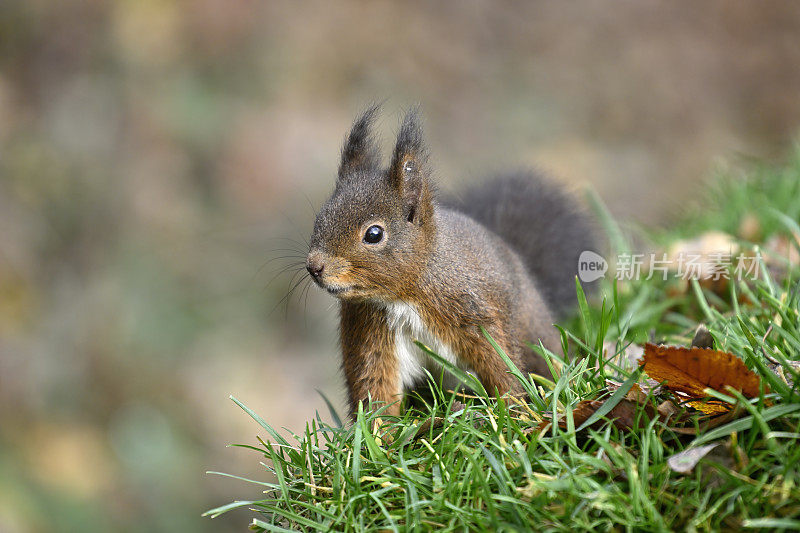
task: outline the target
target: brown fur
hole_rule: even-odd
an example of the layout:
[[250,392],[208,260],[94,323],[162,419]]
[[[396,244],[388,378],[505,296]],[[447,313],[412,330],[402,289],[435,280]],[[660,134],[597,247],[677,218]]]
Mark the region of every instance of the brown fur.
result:
[[369,301],[346,301],[341,304],[340,315],[341,339],[343,358],[342,365],[348,386],[351,414],[357,411],[358,402],[370,399],[387,405],[386,414],[399,414],[399,402],[403,396],[397,376],[398,371],[396,358],[386,355],[393,353],[393,340],[387,324],[385,311]]
[[[471,369],[490,393],[521,392],[521,387],[480,330],[482,326],[523,372],[545,373],[545,363],[524,342],[541,343],[554,352],[560,347],[548,305],[541,295],[522,258],[499,237],[464,214],[438,205],[427,166],[427,157],[416,113],[410,113],[403,122],[389,168],[383,170],[369,130],[378,109],[372,107],[355,124],[344,146],[335,192],[322,208],[315,223],[308,260],[309,271],[320,286],[340,298],[342,365],[348,388],[351,414],[357,411],[358,403],[369,399],[389,405],[387,414],[398,414],[403,391],[394,330],[390,326],[387,307],[398,301],[413,307],[425,329],[454,353],[458,363]],[[365,231],[375,224],[384,230],[381,242],[367,243]],[[524,226],[514,231],[528,231]]]

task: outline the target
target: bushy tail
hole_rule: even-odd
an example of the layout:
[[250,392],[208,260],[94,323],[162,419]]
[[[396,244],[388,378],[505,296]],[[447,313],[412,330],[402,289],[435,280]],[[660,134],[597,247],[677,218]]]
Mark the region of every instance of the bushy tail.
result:
[[[514,174],[504,175],[465,191],[460,198],[449,203],[500,236],[521,256],[537,283],[538,288],[556,316],[561,316],[575,306],[576,298],[574,278],[578,273],[579,255],[585,250],[599,252],[594,223],[578,200],[562,187],[536,172],[519,172]],[[587,292],[592,289],[594,284],[583,284]]]

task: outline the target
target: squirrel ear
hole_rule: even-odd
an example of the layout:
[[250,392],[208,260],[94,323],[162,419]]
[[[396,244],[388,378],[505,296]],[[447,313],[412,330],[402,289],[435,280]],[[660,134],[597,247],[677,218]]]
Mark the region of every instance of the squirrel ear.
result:
[[409,222],[416,222],[423,213],[420,205],[430,194],[430,188],[427,182],[427,152],[425,147],[417,108],[413,108],[406,115],[400,130],[389,171],[389,180],[392,187],[402,196],[408,211],[407,215]]
[[380,154],[372,136],[371,128],[376,118],[380,108],[379,104],[373,104],[356,120],[343,146],[338,176],[340,180],[354,171],[374,169],[380,167]]

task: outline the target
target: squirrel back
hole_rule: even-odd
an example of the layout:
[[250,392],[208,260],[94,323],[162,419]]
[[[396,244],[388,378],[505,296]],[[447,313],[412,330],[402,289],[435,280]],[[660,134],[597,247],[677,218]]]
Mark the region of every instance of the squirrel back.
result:
[[[591,218],[568,191],[539,172],[533,171],[518,171],[499,176],[469,188],[457,197],[446,199],[443,203],[465,214],[499,236],[519,254],[554,315],[558,318],[573,309],[576,303],[575,282],[580,254],[585,250],[597,251],[597,241]],[[587,292],[593,289],[592,284],[584,284]]]
[[378,109],[373,106],[356,121],[344,144],[335,190],[317,214],[306,265],[313,282],[339,299],[342,366],[347,382],[352,414],[361,401],[375,400],[385,403],[389,414],[399,413],[398,400],[428,374],[438,374],[438,363],[416,344],[418,340],[455,365],[472,371],[490,393],[521,392],[522,388],[484,333],[524,372],[547,373],[547,364],[527,343],[539,344],[556,353],[561,343],[553,324],[553,311],[563,312],[572,298],[579,252],[592,246],[590,224],[567,193],[536,176],[519,174],[494,181],[467,192],[454,210],[437,202],[417,113],[409,113],[402,124],[389,166],[384,168],[370,130]]

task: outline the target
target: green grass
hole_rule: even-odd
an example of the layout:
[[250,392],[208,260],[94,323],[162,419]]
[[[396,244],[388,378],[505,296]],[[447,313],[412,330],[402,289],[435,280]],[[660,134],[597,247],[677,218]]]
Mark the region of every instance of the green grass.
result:
[[[798,375],[788,361],[800,361],[800,287],[797,269],[783,269],[784,275],[731,284],[726,294],[711,293],[694,284],[677,292],[674,280],[653,279],[606,285],[600,302],[586,302],[578,286],[579,314],[561,328],[562,337],[581,357],[545,356],[564,365],[561,373],[546,379],[517,375],[531,395],[529,404],[488,398],[482,392],[465,401],[465,409],[451,410],[454,396],[437,390],[422,408],[410,408],[387,429],[395,439],[377,438],[370,429],[379,412],[359,412],[356,423],[343,425],[332,411],[333,425],[318,418],[308,422],[305,432],[287,440],[243,404],[239,404],[264,429],[265,439],[250,447],[264,465],[266,481],[252,480],[254,501],[232,503],[206,513],[214,517],[236,507],[250,507],[254,515],[252,528],[259,531],[314,530],[410,530],[473,531],[566,530],[660,531],[665,530],[800,529],[800,393],[788,383]],[[622,391],[641,377],[638,373],[614,363],[616,352],[652,340],[687,346],[698,323],[707,325],[719,349],[738,354],[773,391],[751,400],[735,397],[743,416],[695,435],[683,435],[639,407],[634,429],[621,432],[599,412],[600,423],[576,430],[570,408],[582,399],[603,397],[607,413],[624,393],[607,393],[606,379],[623,383]],[[800,231],[800,153],[785,169],[754,168],[747,179],[720,178],[702,208],[688,214],[674,232],[657,235],[660,243],[714,229],[736,234],[745,216],[758,220],[759,242],[743,244],[746,248],[766,242],[774,235]],[[705,457],[690,475],[677,474],[667,466],[668,457],[691,446],[715,442],[723,452]],[[537,430],[542,419],[554,411],[566,415],[566,429]],[[621,235],[608,217],[603,219],[613,235]],[[773,372],[778,361],[788,382]]]

